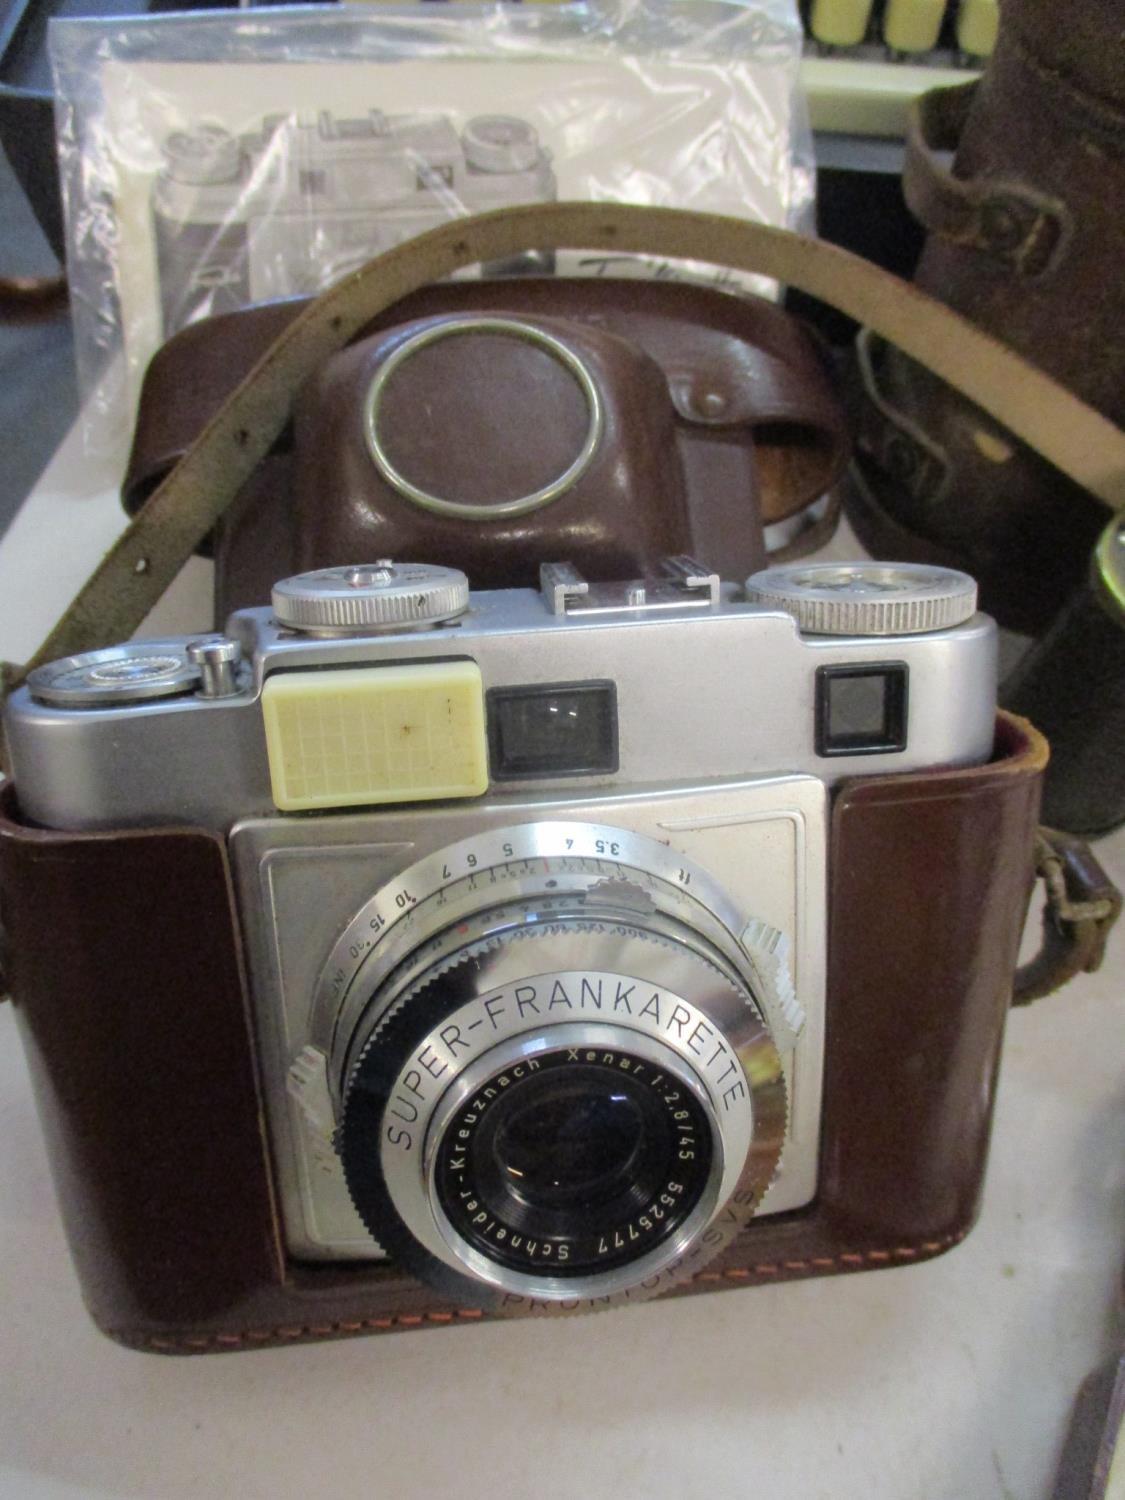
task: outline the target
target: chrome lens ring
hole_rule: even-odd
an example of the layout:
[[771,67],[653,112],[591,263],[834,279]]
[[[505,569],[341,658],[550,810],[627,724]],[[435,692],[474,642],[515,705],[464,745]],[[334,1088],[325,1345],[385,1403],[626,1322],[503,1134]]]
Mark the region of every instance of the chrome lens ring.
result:
[[[424,1166],[429,1206],[442,1237],[458,1263],[471,1277],[512,1295],[561,1301],[613,1295],[660,1271],[679,1257],[713,1215],[723,1171],[723,1138],[710,1111],[708,1095],[697,1075],[669,1048],[627,1027],[559,1024],[490,1050],[447,1091],[427,1133]],[[497,1252],[491,1255],[478,1248],[454,1224],[443,1199],[438,1167],[451,1130],[467,1115],[464,1105],[492,1104],[496,1089],[507,1089],[517,1070],[544,1066],[560,1056],[567,1066],[600,1066],[640,1077],[648,1088],[660,1077],[668,1110],[674,1114],[681,1099],[703,1107],[690,1113],[701,1119],[707,1132],[704,1173],[668,1171],[633,1215],[607,1227],[604,1237],[589,1232],[584,1239],[603,1238],[606,1260],[625,1260],[606,1271],[589,1271],[584,1275],[567,1275],[568,1264],[559,1262],[560,1247],[568,1255],[581,1246],[584,1237],[578,1233],[553,1242],[515,1232],[501,1223],[492,1232]],[[518,1238],[517,1250],[527,1253],[527,1271],[499,1262],[499,1252]],[[638,1254],[626,1259],[618,1252],[628,1249],[631,1235]],[[643,1249],[647,1240],[658,1241],[650,1252]],[[659,1235],[666,1224],[671,1232]]]
[[[378,1025],[348,1080],[340,1145],[349,1187],[359,1212],[406,1267],[463,1302],[506,1313],[560,1313],[591,1310],[656,1294],[699,1271],[748,1222],[777,1169],[787,1121],[781,1059],[752,996],[696,953],[625,923],[584,921],[550,923],[474,945],[413,988]],[[695,1099],[711,1126],[708,1181],[695,1187],[690,1207],[665,1238],[637,1233],[637,1255],[603,1272],[561,1277],[541,1260],[524,1272],[494,1260],[459,1234],[444,1211],[435,1178],[442,1141],[466,1098],[504,1072],[567,1047],[582,1048],[645,1068],[656,1067]]]
[[[517,319],[473,316],[451,318],[423,329],[399,345],[379,367],[369,387],[363,409],[364,434],[370,456],[383,479],[402,496],[430,513],[472,522],[485,522],[522,516],[550,504],[572,489],[589,467],[599,447],[604,424],[603,402],[596,383],[586,365],[565,343],[541,329]],[[408,359],[439,341],[479,333],[499,334],[533,344],[562,365],[578,385],[588,409],[588,426],[582,446],[573,461],[553,480],[533,492],[502,501],[479,504],[456,501],[435,494],[413,483],[391,460],[379,431],[380,411],[390,380]]]

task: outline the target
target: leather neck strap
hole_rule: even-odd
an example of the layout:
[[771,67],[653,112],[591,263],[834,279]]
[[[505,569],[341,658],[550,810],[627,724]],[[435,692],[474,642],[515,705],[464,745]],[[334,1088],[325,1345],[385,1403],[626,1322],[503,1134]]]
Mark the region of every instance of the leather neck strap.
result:
[[1053,464],[1116,511],[1125,505],[1125,433],[1033,366],[927,295],[850,253],[826,243],[734,218],[675,210],[604,204],[560,203],[502,210],[449,223],[381,255],[316,299],[286,328],[104,558],[28,665],[4,668],[5,691],[22,682],[32,666],[130,638],[285,427],[296,392],[321,362],[347,344],[360,329],[405,295],[474,263],[502,260],[527,250],[605,250],[703,261],[773,278],[838,308],[942,377]]

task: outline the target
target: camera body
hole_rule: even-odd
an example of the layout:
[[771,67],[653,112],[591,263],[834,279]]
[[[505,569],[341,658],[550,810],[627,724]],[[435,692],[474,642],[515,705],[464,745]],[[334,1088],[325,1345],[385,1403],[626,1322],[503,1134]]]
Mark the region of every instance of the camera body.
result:
[[[160,1349],[222,1348],[501,1314],[548,1314],[609,1306],[662,1292],[904,1262],[949,1248],[972,1222],[983,1169],[1000,1035],[1024,902],[1041,751],[1031,731],[995,721],[995,632],[964,575],[889,565],[810,565],[770,570],[738,588],[678,558],[660,579],[589,585],[567,565],[543,568],[542,587],[472,594],[453,570],[380,562],[283,580],[269,609],[237,611],[222,638],[134,643],[39,669],[6,708],[18,814],[9,796],[0,828],[0,878],[12,933],[14,989],[32,1045],[49,1125],[76,1255],[97,1320],[122,1341]],[[129,881],[133,908],[106,934],[105,904]],[[114,997],[108,1038],[88,1019],[98,991]],[[109,860],[118,874],[77,880],[75,859]],[[160,925],[186,899],[193,933],[169,935]],[[40,911],[53,900],[57,921],[40,935]],[[84,906],[78,921],[57,920],[65,901]],[[64,981],[78,942],[82,979]]]
[[[250,303],[315,293],[378,254],[459,214],[554,200],[557,185],[550,161],[532,124],[509,114],[472,117],[460,134],[445,114],[389,115],[378,109],[356,119],[338,118],[326,109],[312,115],[268,115],[259,130],[238,136],[213,123],[171,134],[163,144],[164,164],[153,185],[152,207],[165,336],[204,315],[233,311]],[[543,270],[542,258],[528,263]]]

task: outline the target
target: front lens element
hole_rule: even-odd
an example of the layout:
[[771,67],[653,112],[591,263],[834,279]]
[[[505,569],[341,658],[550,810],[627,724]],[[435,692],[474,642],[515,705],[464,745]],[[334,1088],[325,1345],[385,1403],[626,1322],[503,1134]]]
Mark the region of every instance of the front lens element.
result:
[[630,1097],[631,1091],[609,1068],[579,1066],[571,1078],[550,1083],[529,1078],[518,1085],[495,1111],[487,1145],[479,1153],[479,1165],[529,1209],[569,1211],[584,1204],[598,1204],[616,1195],[632,1178],[643,1148],[653,1144],[645,1138],[643,1102]]
[[536,1056],[500,1072],[463,1101],[447,1125],[438,1150],[435,1179],[438,1201],[455,1234],[499,1265],[523,1271],[541,1269],[559,1277],[586,1276],[634,1261],[668,1239],[692,1213],[708,1182],[713,1155],[711,1129],[699,1100],[682,1083],[647,1060],[617,1049],[566,1048]]

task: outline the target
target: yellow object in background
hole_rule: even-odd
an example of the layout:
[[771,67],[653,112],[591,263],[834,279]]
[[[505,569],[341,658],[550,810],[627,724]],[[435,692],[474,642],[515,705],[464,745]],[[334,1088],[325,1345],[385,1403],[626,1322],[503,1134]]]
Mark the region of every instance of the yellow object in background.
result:
[[811,10],[809,24],[813,38],[824,45],[845,47],[858,45],[864,39],[873,7],[873,0],[814,0]]
[[996,45],[999,26],[999,0],[961,0],[958,13],[956,30],[958,46],[965,53],[971,56],[984,58],[990,56]]
[[262,704],[273,799],[282,812],[478,796],[488,788],[488,765],[482,680],[479,667],[472,660],[407,665],[274,673],[263,686]]
[[927,51],[936,45],[946,7],[946,0],[889,0],[884,18],[883,38],[888,47],[896,51],[907,53]]
[[[569,3],[569,0],[514,0],[514,3],[533,4],[562,4]],[[344,0],[344,3],[357,4],[368,4],[373,3],[373,0]],[[382,0],[382,3],[396,4],[401,3],[401,0]],[[466,0],[466,3],[479,3],[479,0]]]

